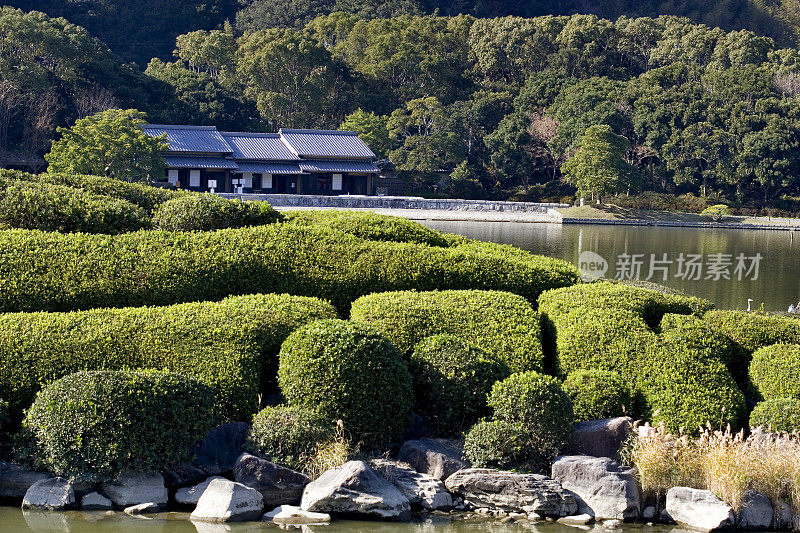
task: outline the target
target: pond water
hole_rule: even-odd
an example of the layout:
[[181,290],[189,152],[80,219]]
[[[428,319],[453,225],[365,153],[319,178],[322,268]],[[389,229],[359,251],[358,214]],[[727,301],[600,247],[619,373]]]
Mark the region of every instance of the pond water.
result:
[[[264,533],[280,531],[276,525],[257,522],[221,524],[188,521],[188,513],[162,513],[140,517],[132,517],[121,513],[85,512],[74,511],[64,512],[23,511],[14,507],[0,507],[0,533],[25,533],[29,532],[54,533],[115,533],[119,532],[142,533]],[[437,516],[417,522],[405,523],[338,521],[322,526],[305,526],[295,530],[310,533],[468,533],[472,532],[491,533],[517,533],[526,532],[549,533],[578,533],[579,529],[552,523],[543,523],[535,525],[501,524],[493,521],[453,520],[446,516]],[[648,533],[688,533],[687,530],[675,527],[655,526],[634,529]],[[606,533],[611,531],[600,526],[590,527],[582,526],[580,530]],[[631,531],[634,527],[626,526],[622,531]]]
[[[421,221],[424,225],[440,231],[459,234],[479,240],[512,245],[535,253],[563,259],[579,266],[579,257],[590,270],[599,260],[584,252],[592,252],[604,259],[608,267],[605,278],[636,278],[653,281],[712,301],[722,309],[747,309],[747,299],[753,299],[752,308],[757,309],[762,303],[767,311],[786,311],[790,304],[800,302],[800,232],[752,230],[677,228],[642,226],[578,225],[499,222]],[[585,259],[595,259],[590,265]]]

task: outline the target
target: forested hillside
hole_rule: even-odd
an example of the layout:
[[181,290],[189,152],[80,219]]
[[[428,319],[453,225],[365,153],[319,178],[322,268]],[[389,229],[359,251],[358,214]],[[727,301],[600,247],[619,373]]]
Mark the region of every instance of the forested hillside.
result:
[[[124,63],[101,42],[67,21],[6,8],[0,14],[0,74],[4,90],[0,95],[0,134],[5,150],[44,152],[57,125],[71,125],[76,118],[113,106],[143,109],[151,121],[216,125],[224,129],[274,130],[284,127],[352,128],[362,133],[417,190],[469,197],[546,197],[571,192],[560,184],[561,168],[590,126],[607,125],[627,143],[626,159],[633,169],[617,187],[618,192],[649,190],[717,194],[732,201],[767,202],[798,193],[800,169],[800,53],[794,48],[782,48],[771,39],[746,31],[727,32],[674,17],[602,19],[592,15],[487,18],[410,15],[371,19],[340,12],[316,17],[305,26],[244,31],[230,24],[215,30],[186,32],[176,38],[174,58],[152,60],[144,72]],[[441,184],[434,170],[455,169],[449,182]],[[397,4],[398,9],[419,9],[410,4]]]

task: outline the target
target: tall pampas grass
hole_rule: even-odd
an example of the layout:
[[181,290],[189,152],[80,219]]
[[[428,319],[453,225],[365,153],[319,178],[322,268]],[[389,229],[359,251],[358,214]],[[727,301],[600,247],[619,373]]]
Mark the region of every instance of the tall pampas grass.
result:
[[774,502],[789,501],[795,510],[800,510],[800,437],[796,434],[769,434],[757,429],[745,437],[744,432],[733,433],[729,427],[724,430],[713,430],[707,426],[696,439],[683,434],[671,434],[662,427],[645,426],[639,426],[623,450],[623,460],[637,468],[640,482],[646,495],[661,502],[669,488],[679,486],[710,490],[737,511],[741,508],[746,492],[751,489],[762,492]]

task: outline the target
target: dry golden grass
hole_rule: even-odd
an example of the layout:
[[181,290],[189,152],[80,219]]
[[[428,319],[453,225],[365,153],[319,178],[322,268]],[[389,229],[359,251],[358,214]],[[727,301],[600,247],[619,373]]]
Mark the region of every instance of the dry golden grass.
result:
[[662,499],[670,487],[683,486],[710,490],[736,510],[740,508],[746,491],[752,489],[764,493],[774,502],[781,500],[790,501],[795,510],[800,510],[800,437],[796,434],[768,434],[756,430],[745,439],[743,432],[733,434],[729,428],[723,431],[704,430],[698,438],[690,438],[685,435],[673,435],[660,428],[640,426],[626,447],[624,456],[629,463],[637,467],[640,482],[646,494],[658,500]]
[[336,437],[329,441],[318,444],[313,454],[305,458],[305,471],[312,479],[316,479],[325,471],[339,466],[348,461],[352,454],[352,451],[347,441],[344,437],[344,433],[342,421],[337,421],[337,433]]

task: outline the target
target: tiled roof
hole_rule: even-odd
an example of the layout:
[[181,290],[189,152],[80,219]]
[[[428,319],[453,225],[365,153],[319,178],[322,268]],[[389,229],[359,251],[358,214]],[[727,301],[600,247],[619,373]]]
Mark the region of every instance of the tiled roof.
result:
[[319,172],[326,173],[330,172],[339,173],[377,173],[381,170],[373,163],[364,161],[301,161],[298,166],[305,172]]
[[232,148],[214,127],[148,124],[143,127],[144,133],[152,137],[157,137],[166,134],[170,152],[189,152],[229,154],[233,152]]
[[302,174],[303,172],[296,163],[254,162],[238,162],[238,172],[262,173],[273,174]]
[[232,160],[219,157],[183,156],[178,156],[166,155],[165,157],[168,167],[173,168],[215,169],[224,170],[235,170],[238,168],[237,163]]
[[228,142],[233,149],[233,157],[237,159],[262,160],[285,161],[295,161],[300,158],[290,151],[281,139],[279,134],[250,133],[232,132],[221,132],[221,134]]
[[325,130],[309,130],[281,129],[279,133],[284,142],[294,154],[302,158],[341,158],[374,159],[375,155],[363,141],[353,132]]

